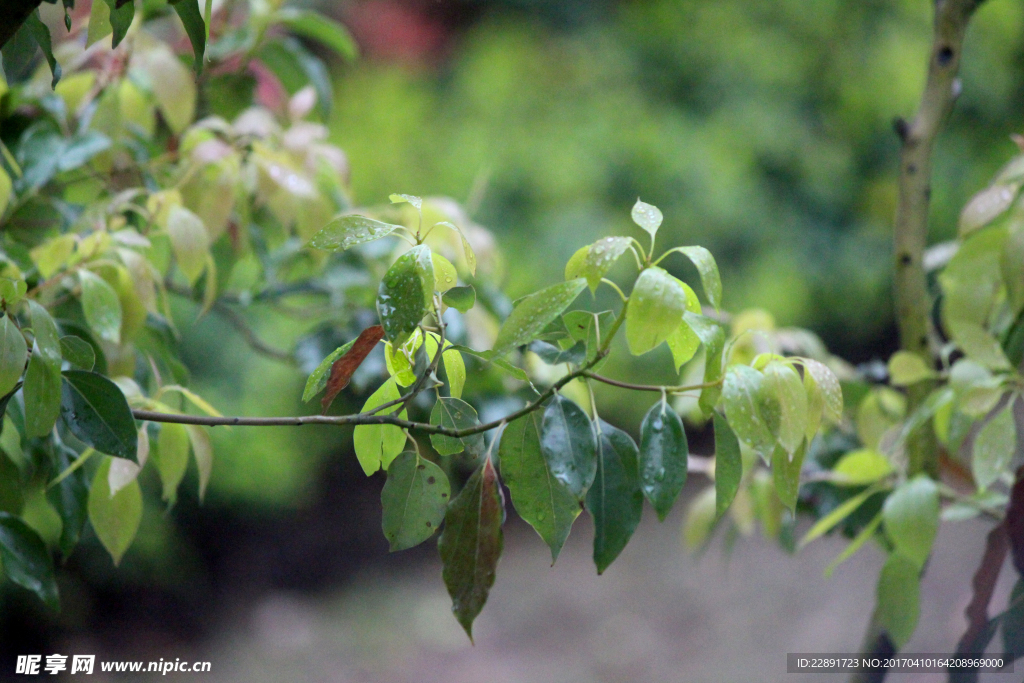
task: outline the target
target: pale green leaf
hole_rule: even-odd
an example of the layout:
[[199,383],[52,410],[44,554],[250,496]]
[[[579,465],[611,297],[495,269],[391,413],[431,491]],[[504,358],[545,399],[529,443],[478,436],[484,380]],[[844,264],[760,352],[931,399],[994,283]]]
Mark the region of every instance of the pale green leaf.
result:
[[106,457],[97,469],[89,492],[88,505],[89,519],[97,536],[112,558],[116,566],[135,538],[142,516],[142,496],[138,481],[133,481],[112,496],[108,483],[109,473],[113,458]]
[[697,269],[701,279],[702,286],[709,302],[717,309],[721,306],[722,284],[718,266],[711,252],[703,247],[697,246],[677,247],[675,250],[689,258]]
[[938,489],[934,481],[922,474],[905,482],[889,495],[883,507],[883,518],[886,535],[900,554],[921,568],[927,559],[938,530],[939,516],[939,498]]
[[911,560],[896,552],[891,554],[882,569],[877,586],[877,602],[876,615],[880,623],[897,648],[902,648],[910,639],[916,629],[919,617],[920,588],[919,579],[920,567]]
[[874,486],[844,501],[824,516],[817,520],[805,534],[797,546],[801,548],[827,533],[856,511],[864,502],[878,491]]
[[82,309],[88,324],[98,337],[114,344],[119,344],[122,320],[122,312],[120,300],[117,293],[110,284],[89,270],[81,270],[78,275],[82,290],[81,297]]
[[444,293],[457,285],[458,277],[457,271],[454,265],[444,257],[436,253],[432,253],[431,258],[432,258],[434,277],[434,287],[435,291]]
[[23,387],[25,414],[25,429],[27,437],[44,437],[49,435],[60,413],[61,395],[61,377],[60,368],[62,359],[57,328],[49,314],[45,309],[33,300],[28,300],[35,339]]
[[401,227],[397,225],[386,223],[358,215],[348,215],[335,218],[314,235],[307,246],[326,251],[335,251],[344,250],[385,237]]
[[636,224],[650,234],[654,238],[663,221],[663,214],[657,207],[646,203],[638,199],[631,211],[631,218]]
[[209,236],[201,220],[197,215],[180,205],[174,205],[169,210],[166,227],[176,261],[179,268],[189,282],[194,285],[206,268],[209,249]]
[[636,281],[628,303],[625,324],[627,342],[632,355],[640,355],[653,349],[668,338],[682,323],[683,314],[687,311],[687,299],[686,292],[681,282],[659,267],[650,267],[642,272]]
[[[392,461],[403,450],[406,440],[404,432],[398,426],[385,424],[372,424],[370,425],[357,425],[354,430],[353,441],[356,456],[366,475],[370,475],[382,468],[386,470]],[[387,379],[367,400],[361,412],[367,412],[385,403],[398,399],[400,395],[394,379]],[[407,413],[403,410],[399,416],[404,420]],[[380,414],[389,414],[387,409]]]
[[196,425],[185,425],[192,446],[192,450],[199,476],[198,488],[199,500],[202,501],[212,473],[213,459],[213,447],[207,429]]
[[773,361],[766,365],[762,373],[763,377],[762,392],[775,399],[767,403],[762,402],[761,407],[762,416],[766,413],[766,405],[778,406],[778,421],[772,417],[766,417],[770,428],[780,443],[789,453],[793,453],[805,439],[808,409],[806,392],[801,378],[787,362]]
[[162,496],[164,500],[172,503],[176,500],[178,487],[187,469],[190,444],[188,432],[183,425],[171,423],[164,423],[160,427],[155,456],[155,462],[162,484]]
[[0,317],[0,396],[6,396],[15,386],[21,377],[24,370],[28,356],[28,351],[26,341],[19,328],[6,314]]
[[892,466],[887,457],[879,451],[871,449],[859,449],[845,454],[836,464],[832,470],[834,476],[832,480],[836,485],[853,486],[871,484],[889,475],[893,470]]
[[978,433],[974,442],[972,461],[972,473],[979,489],[984,490],[997,481],[1004,472],[1008,472],[1017,444],[1016,429],[1011,402],[998,411]]
[[607,274],[618,258],[628,250],[632,242],[628,237],[607,237],[577,251],[567,264],[565,271],[565,280],[571,280],[581,277],[585,277],[592,292],[597,290],[602,278]]

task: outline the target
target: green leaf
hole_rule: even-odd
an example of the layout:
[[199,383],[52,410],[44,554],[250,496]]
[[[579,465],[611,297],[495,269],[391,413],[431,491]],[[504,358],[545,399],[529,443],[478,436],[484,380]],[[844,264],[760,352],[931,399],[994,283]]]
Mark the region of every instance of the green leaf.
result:
[[[476,411],[472,406],[458,398],[450,397],[439,397],[436,401],[430,415],[430,424],[458,430],[474,427],[480,424]],[[461,439],[440,434],[431,434],[430,439],[433,446],[438,453],[443,456],[452,455],[466,450],[473,455],[478,455],[482,453],[485,447],[483,434],[479,433]]]
[[851,541],[847,546],[826,568],[824,572],[825,577],[829,578],[837,567],[851,557],[869,540],[874,536],[882,522],[882,514],[880,511]]
[[194,425],[184,425],[189,438],[198,473],[198,494],[200,502],[202,502],[212,473],[213,459],[213,449],[209,435],[205,428]]
[[711,252],[704,247],[696,246],[687,247],[677,247],[672,251],[677,251],[687,257],[697,269],[701,279],[702,286],[709,301],[717,310],[721,306],[722,284],[718,266]]
[[19,381],[25,368],[28,353],[25,339],[18,327],[6,314],[0,317],[0,395],[7,395]]
[[439,527],[444,518],[450,495],[450,485],[443,471],[435,464],[418,456],[415,452],[406,451],[397,456],[388,467],[387,480],[380,496],[383,508],[382,529],[390,544],[390,552],[407,549],[415,546],[431,537]]
[[683,542],[686,548],[692,551],[700,548],[707,541],[717,522],[716,507],[716,493],[714,487],[709,486],[693,498],[687,509],[682,532]]
[[512,364],[493,351],[478,351],[464,345],[458,344],[453,344],[452,348],[461,353],[465,353],[488,363],[492,363],[496,366],[508,373],[514,378],[520,381],[529,382],[529,377],[526,372]]
[[822,393],[824,400],[824,415],[833,422],[841,421],[843,413],[843,395],[839,381],[834,372],[821,362],[801,357],[800,361],[806,371],[813,379]]
[[[566,312],[562,317],[563,324],[569,333],[571,339],[585,342],[587,351],[587,361],[593,361],[600,349],[601,343],[614,321],[616,315],[611,311],[604,311],[597,313],[580,310]],[[591,368],[596,371],[603,365],[607,359],[603,359]]]
[[458,276],[456,268],[449,260],[437,253],[432,253],[431,257],[433,266],[434,280],[434,287],[437,292],[445,292],[453,287],[457,284]]
[[70,370],[63,373],[64,381],[60,410],[64,420],[71,432],[83,442],[106,454],[137,461],[137,432],[131,410],[121,389],[109,379],[97,373],[77,370]]
[[[466,379],[466,369],[465,364],[460,352],[454,348],[450,348],[450,344],[446,343],[446,349],[442,355],[442,361],[444,365],[448,383],[449,394],[453,397],[457,398],[461,397],[464,387]],[[431,332],[428,339],[432,334]]]
[[108,149],[111,145],[110,139],[101,133],[94,131],[79,131],[67,140],[61,151],[57,167],[59,171],[67,171],[81,167],[98,154]]
[[84,315],[89,326],[101,339],[116,344],[120,344],[120,333],[122,321],[122,311],[120,302],[117,292],[104,280],[90,271],[80,270],[79,279],[82,289],[81,300]]
[[4,574],[14,583],[32,592],[49,607],[57,612],[60,608],[58,588],[56,583],[52,559],[45,544],[38,534],[21,520],[5,512],[0,512],[0,560],[2,560]]
[[105,2],[93,2],[91,8],[88,26],[86,45],[87,47],[110,34],[113,30],[110,20],[110,6]]
[[580,512],[579,500],[550,471],[541,449],[542,418],[538,411],[534,411],[508,424],[502,433],[499,448],[499,459],[503,481],[508,486],[514,507],[522,519],[532,526],[550,548],[554,564],[570,532],[573,523]]
[[693,358],[699,348],[701,341],[697,335],[687,323],[683,322],[667,337],[666,341],[672,353],[674,365],[677,373],[682,366]]
[[358,55],[358,49],[353,39],[345,27],[333,20],[319,13],[291,8],[285,8],[278,11],[275,15],[275,20],[284,25],[293,33],[315,41],[327,47],[340,56],[353,61]]
[[29,304],[33,331],[35,335],[33,350],[26,373],[24,389],[26,438],[49,436],[60,412],[61,398],[61,376],[60,372],[61,356],[58,332],[53,320],[43,307],[30,299]]
[[25,19],[24,25],[29,31],[31,35],[42,51],[52,73],[51,87],[55,87],[59,81],[62,73],[61,68],[54,57],[49,29],[42,23],[38,8]]
[[557,365],[565,363],[576,365],[582,364],[586,359],[586,344],[581,341],[566,349],[562,349],[552,344],[542,341],[536,340],[530,344],[529,349],[544,361],[547,365]]
[[799,490],[800,476],[808,442],[804,441],[791,455],[782,446],[776,446],[772,454],[771,464],[773,479],[778,497],[782,503],[792,511],[795,511]]
[[[404,432],[398,426],[385,424],[373,424],[355,426],[353,438],[354,449],[358,460],[367,476],[382,468],[386,470],[392,461],[403,450],[406,440]],[[400,396],[394,379],[387,379],[367,400],[363,407],[362,412],[371,410],[382,404],[398,399]],[[407,415],[404,409],[399,416],[404,419]],[[389,414],[385,410],[383,414]]]
[[489,457],[471,476],[459,494],[452,502],[445,515],[445,526],[437,544],[443,564],[443,579],[453,602],[452,611],[472,641],[472,623],[484,606],[495,578],[496,566],[503,549],[502,523],[504,516],[504,502],[498,477]]
[[650,234],[653,239],[663,221],[663,216],[661,211],[655,206],[645,203],[638,199],[631,211],[631,217],[634,222],[643,229]]
[[903,483],[887,498],[883,507],[883,518],[886,535],[897,551],[905,558],[915,563],[919,570],[923,566],[931,550],[939,526],[939,493],[934,481],[922,474]]
[[445,304],[463,313],[467,312],[475,305],[476,299],[476,292],[472,285],[453,287],[444,292],[442,299]]
[[[88,517],[87,509],[88,487],[83,468],[79,468],[64,477],[55,485],[51,485],[46,492],[48,500],[62,520],[60,539],[58,543],[59,549],[64,558],[69,557],[78,542]],[[62,472],[66,471],[78,454],[65,447],[55,448],[56,463]]]
[[[209,250],[209,236],[200,217],[178,204],[170,208],[167,219],[166,228],[178,267],[192,286],[206,269]],[[180,0],[185,4],[194,0]]]
[[767,419],[762,413],[763,375],[749,366],[737,365],[729,368],[725,376],[722,398],[724,410],[729,423],[739,440],[756,452],[763,455],[771,452],[775,440],[770,429]]
[[738,491],[743,471],[742,458],[738,439],[726,420],[722,415],[715,413],[713,419],[715,442],[715,471],[716,515],[720,518],[729,507]]
[[10,309],[17,305],[24,297],[27,291],[27,284],[25,280],[0,277],[0,301],[3,301],[7,308]]
[[[761,401],[761,414],[766,417],[770,428],[780,444],[790,453],[794,452],[805,439],[808,409],[806,392],[802,379],[788,363],[777,361],[767,363],[762,372],[763,377],[762,392],[773,399],[768,402]],[[767,416],[768,410],[773,410],[778,405],[778,419]]]
[[832,530],[836,526],[852,514],[870,497],[879,491],[876,487],[871,487],[844,501],[827,514],[815,522],[800,541],[797,547],[801,548]]
[[95,351],[90,343],[80,337],[72,335],[67,335],[60,338],[59,342],[63,357],[66,360],[74,367],[81,370],[90,371],[95,367],[96,361],[96,356]]
[[659,267],[650,267],[642,272],[636,281],[630,296],[625,322],[627,342],[632,355],[640,355],[653,349],[668,338],[682,323],[683,314],[687,311],[687,299],[686,292],[681,282]]
[[859,449],[845,454],[836,464],[832,470],[834,477],[832,481],[837,485],[844,486],[854,486],[871,484],[889,475],[893,470],[892,465],[884,454],[872,449]]
[[1016,430],[1011,401],[997,412],[978,433],[974,442],[972,461],[972,473],[979,489],[984,490],[999,479],[1004,472],[1008,471],[1016,448]]
[[621,255],[629,249],[632,242],[630,238],[622,237],[606,237],[577,251],[567,264],[565,271],[565,280],[572,280],[582,277],[586,278],[591,291],[595,292],[601,281]]
[[699,400],[699,405],[705,416],[710,415],[722,394],[722,387],[719,383],[722,379],[724,371],[723,362],[723,354],[726,337],[725,332],[719,324],[710,318],[687,311],[683,317],[685,322],[700,339],[705,348],[705,366],[704,383],[709,385],[702,390]]
[[641,484],[644,495],[656,510],[659,520],[664,521],[686,481],[688,472],[688,446],[682,421],[663,398],[651,408],[645,416],[641,425],[641,436],[639,456],[639,467]]
[[894,551],[888,558],[882,569],[877,586],[877,605],[876,614],[880,624],[886,631],[897,648],[901,648],[908,642],[915,631],[919,616],[920,587],[919,582],[920,566]]
[[593,519],[594,529],[593,557],[598,574],[602,574],[624,549],[641,520],[643,507],[643,497],[638,470],[638,448],[628,434],[601,420],[599,424],[600,435],[598,439],[598,466],[596,478],[586,497],[586,508]]
[[909,386],[921,381],[936,377],[937,373],[927,365],[924,359],[918,354],[905,351],[898,351],[889,359],[888,370],[890,377],[890,383],[894,386]]
[[544,410],[541,433],[541,450],[551,474],[581,503],[597,475],[597,446],[593,426],[585,412],[574,402],[557,393]]
[[559,316],[578,296],[586,286],[586,279],[581,278],[554,285],[524,297],[508,316],[498,333],[493,349],[496,354],[503,354],[515,347],[526,344],[539,336],[543,330]]
[[434,274],[430,249],[424,245],[418,245],[400,256],[386,273],[379,287],[376,302],[377,311],[388,338],[392,343],[401,343],[416,330],[431,304],[434,288]]
[[961,239],[989,224],[1008,209],[1016,198],[1022,185],[1018,182],[1003,184],[995,184],[988,187],[973,196],[964,207],[960,216],[958,229]]
[[408,203],[418,210],[418,212],[422,210],[422,198],[420,197],[406,194],[393,193],[388,197],[392,204],[399,203]]
[[308,377],[304,390],[302,398],[302,402],[308,402],[323,390],[326,386],[332,365],[342,356],[350,350],[355,343],[355,338],[337,349],[326,357]]
[[162,499],[172,503],[176,501],[178,487],[187,469],[190,445],[188,432],[183,424],[165,423],[160,426],[155,457],[156,465],[162,484]]
[[109,10],[109,21],[111,25],[113,34],[112,39],[112,47],[116,48],[126,34],[134,18],[135,10],[134,0],[121,1],[115,0],[105,0]]
[[[155,100],[169,127],[176,134],[180,134],[193,123],[195,113],[197,94],[196,80],[193,75],[175,54],[165,44],[147,38],[144,50],[136,49],[132,56],[132,69],[136,68],[146,76],[151,87]],[[140,43],[144,32],[140,33],[135,43]],[[196,0],[183,0],[191,3]]]
[[326,251],[335,251],[344,250],[385,237],[401,227],[357,215],[348,215],[335,218],[314,235],[308,243],[310,247]]
[[196,0],[168,0],[178,15],[190,40],[194,55],[194,69],[197,74],[201,72],[203,64],[206,42],[206,27]]
[[138,530],[142,515],[142,496],[138,481],[133,481],[112,496],[109,488],[108,479],[112,458],[107,457],[98,467],[89,492],[88,507],[89,519],[96,534],[102,544],[111,556],[116,567],[130,546]]

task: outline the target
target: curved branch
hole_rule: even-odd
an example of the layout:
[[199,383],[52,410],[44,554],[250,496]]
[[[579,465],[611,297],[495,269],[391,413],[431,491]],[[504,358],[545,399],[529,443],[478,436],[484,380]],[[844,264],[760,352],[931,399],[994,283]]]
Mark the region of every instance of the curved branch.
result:
[[582,376],[610,385],[625,389],[640,391],[658,392],[662,392],[670,394],[677,394],[700,390],[717,386],[721,384],[725,379],[713,382],[691,385],[671,386],[635,384],[617,380],[586,371]]

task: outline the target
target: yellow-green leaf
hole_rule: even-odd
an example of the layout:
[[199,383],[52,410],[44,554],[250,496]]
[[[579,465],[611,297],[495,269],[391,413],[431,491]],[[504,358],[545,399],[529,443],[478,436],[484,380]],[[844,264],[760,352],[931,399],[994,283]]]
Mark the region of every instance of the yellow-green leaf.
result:
[[133,481],[112,496],[108,482],[112,458],[105,456],[94,477],[89,494],[88,511],[90,521],[97,536],[112,558],[115,565],[119,564],[124,554],[130,546],[138,530],[142,515],[142,496],[138,481]]

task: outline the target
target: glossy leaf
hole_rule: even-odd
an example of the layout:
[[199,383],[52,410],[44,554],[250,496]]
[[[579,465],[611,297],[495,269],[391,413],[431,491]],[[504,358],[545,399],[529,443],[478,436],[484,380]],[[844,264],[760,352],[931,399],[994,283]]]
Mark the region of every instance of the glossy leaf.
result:
[[565,280],[573,280],[580,277],[586,278],[591,291],[595,292],[601,281],[607,274],[619,257],[623,255],[630,247],[632,239],[624,237],[606,237],[577,251],[567,264],[565,271]]
[[80,337],[72,335],[67,335],[60,338],[59,342],[63,358],[69,362],[73,367],[80,370],[91,371],[95,367],[96,361],[96,355],[92,345]]
[[702,286],[709,302],[717,309],[721,306],[722,284],[718,266],[711,252],[703,247],[697,246],[677,247],[675,250],[687,257],[697,269],[701,279]]
[[[567,330],[571,339],[586,343],[587,361],[593,361],[599,351],[603,341],[615,318],[613,311],[604,311],[597,313],[586,311],[578,310],[565,313],[562,317],[563,325]],[[604,364],[607,359],[603,359],[593,366],[592,370],[597,370]]]
[[939,495],[936,483],[925,475],[920,475],[905,482],[889,495],[883,507],[883,521],[886,535],[899,554],[916,564],[918,570],[923,566],[929,555],[938,530],[939,518]]
[[682,366],[693,358],[699,348],[701,340],[689,325],[684,321],[667,337],[666,341],[672,354],[675,368],[677,373]]
[[63,374],[64,381],[60,408],[62,417],[70,430],[83,442],[106,454],[137,461],[137,432],[131,410],[121,389],[109,379],[97,373],[70,369]]
[[482,609],[495,580],[496,566],[503,549],[502,523],[504,518],[504,502],[498,476],[489,457],[471,476],[459,494],[452,502],[445,515],[445,526],[437,544],[443,564],[443,579],[453,602],[452,611],[471,639],[473,622]]
[[61,409],[61,376],[60,372],[61,354],[57,329],[50,315],[37,302],[29,300],[29,305],[33,330],[35,337],[33,348],[25,378],[24,392],[26,437],[47,437],[54,426]]
[[[480,425],[476,411],[472,406],[458,398],[450,397],[439,397],[435,403],[430,416],[430,423],[451,429],[461,430]],[[461,439],[440,434],[430,434],[431,444],[440,455],[444,456],[457,454],[465,450],[476,456],[482,453],[484,449],[484,440],[482,432]]]
[[[446,341],[446,349],[442,355],[442,360],[448,381],[448,389],[451,396],[457,398],[461,397],[464,387],[466,379],[466,370],[465,363],[460,352],[452,347]],[[429,339],[432,334],[428,336],[428,351],[430,342]]]
[[776,446],[771,457],[772,477],[779,500],[791,511],[795,511],[799,490],[801,471],[808,443],[804,440],[799,447],[790,455],[782,446]]
[[[762,393],[770,397],[770,401],[761,400],[761,412],[779,443],[790,453],[794,452],[805,439],[808,409],[806,392],[802,379],[789,364],[779,361],[773,361],[764,366],[763,373]],[[774,411],[776,406],[778,411],[777,419],[767,414],[769,410]]]
[[1017,446],[1016,430],[1011,401],[997,412],[981,429],[975,438],[971,465],[974,478],[979,489],[984,490],[997,481],[1004,472],[1008,471]]
[[725,332],[721,326],[711,319],[688,311],[683,317],[685,322],[700,339],[705,349],[705,365],[704,384],[709,385],[702,390],[698,403],[705,416],[710,415],[722,394],[723,389],[719,383],[722,379],[724,371],[723,362],[723,354],[726,338]]
[[633,355],[640,355],[653,349],[668,338],[682,323],[682,318],[687,309],[687,299],[686,292],[681,282],[659,267],[650,267],[642,272],[637,279],[631,292],[625,320],[626,338],[630,350]]
[[115,495],[111,495],[108,480],[112,458],[104,458],[93,479],[89,494],[88,505],[89,519],[96,534],[104,547],[112,557],[114,564],[118,565],[124,554],[130,546],[138,530],[142,515],[142,495],[138,482],[133,481]]
[[502,479],[509,489],[514,507],[522,519],[531,525],[549,547],[554,563],[569,534],[574,521],[581,511],[578,499],[551,472],[541,450],[542,415],[538,411],[534,411],[508,424],[502,433],[499,448],[500,463]]
[[[57,545],[64,558],[68,557],[77,545],[88,517],[87,508],[88,486],[84,471],[80,468],[61,478],[55,485],[48,486],[47,498],[61,519],[61,534]],[[66,471],[78,454],[65,447],[57,447],[54,460],[62,472]]]
[[652,406],[641,423],[641,437],[639,455],[639,470],[642,490],[645,497],[651,502],[661,522],[666,518],[687,479],[688,469],[688,446],[682,421],[664,399]]
[[824,399],[825,416],[833,422],[838,422],[842,419],[843,411],[843,396],[841,387],[838,379],[831,369],[819,361],[803,358],[801,362],[806,372],[810,374],[821,391]]
[[190,448],[190,442],[188,432],[183,424],[165,423],[160,426],[160,430],[156,446],[155,461],[162,485],[162,496],[164,500],[172,503],[176,501],[178,488],[187,468]]
[[25,368],[28,353],[26,341],[19,328],[6,314],[0,317],[0,395],[6,395],[13,389],[20,379]]
[[742,478],[743,470],[742,458],[738,439],[726,420],[722,415],[715,413],[713,417],[713,422],[715,441],[715,473],[716,513],[719,518],[728,508],[736,494]]
[[554,285],[524,297],[512,311],[501,327],[494,345],[494,353],[503,354],[515,347],[526,344],[539,336],[543,330],[559,316],[578,296],[586,286],[586,280],[581,278]]
[[382,523],[383,532],[390,544],[391,552],[411,548],[428,539],[436,532],[444,518],[450,495],[450,485],[444,472],[435,464],[419,456],[414,452],[406,451],[397,456],[388,467],[387,479],[381,494],[383,512]]
[[206,44],[206,27],[203,17],[199,11],[198,3],[194,0],[168,0],[178,15],[191,43],[194,56],[194,68],[197,74],[202,70]]
[[[357,425],[354,430],[353,439],[354,449],[358,460],[367,476],[372,474],[382,468],[386,470],[392,461],[403,449],[407,438],[398,426],[385,424],[373,424],[371,425]],[[390,378],[369,397],[363,407],[362,412],[370,411],[380,405],[398,399],[400,395],[394,380]],[[407,413],[403,410],[400,415],[404,420]],[[381,414],[391,414],[386,408]]]
[[117,292],[104,280],[90,271],[84,270],[78,272],[82,290],[81,299],[83,312],[87,323],[100,339],[116,344],[120,343],[122,316],[121,304]]
[[124,37],[134,18],[135,12],[135,5],[134,0],[105,0],[109,10],[109,19],[112,29],[112,47],[116,48]]
[[424,245],[420,245],[401,255],[388,270],[379,286],[376,303],[378,313],[387,338],[394,343],[401,343],[415,331],[431,304],[434,288],[434,275],[430,249]]
[[444,292],[442,299],[445,305],[454,308],[462,313],[466,313],[475,305],[476,299],[476,291],[471,285],[453,287]]
[[449,260],[437,253],[432,253],[431,256],[433,266],[434,280],[434,287],[436,291],[444,293],[457,285],[458,275],[456,268]]
[[579,501],[583,501],[596,476],[597,468],[597,446],[593,426],[585,412],[577,404],[557,393],[544,410],[541,429],[541,451],[552,475]]
[[35,9],[24,21],[24,25],[40,48],[50,68],[52,76],[51,83],[51,87],[55,87],[61,78],[62,72],[59,64],[54,57],[50,33],[46,25],[41,21],[39,10]]
[[326,386],[331,369],[336,361],[353,347],[356,340],[353,340],[338,348],[326,357],[309,376],[305,385],[302,397],[302,402],[308,402],[323,390]]
[[601,420],[599,424],[600,434],[598,441],[598,468],[596,478],[586,496],[586,508],[592,517],[594,525],[593,557],[598,574],[602,574],[624,549],[641,520],[643,505],[643,499],[638,470],[638,448],[627,433]]
[[401,227],[397,225],[382,222],[362,216],[352,215],[336,217],[314,235],[307,246],[326,251],[335,251],[344,250],[385,237]]
[[882,568],[877,586],[877,603],[876,614],[880,624],[885,630],[897,648],[903,647],[910,639],[916,629],[919,616],[920,589],[919,580],[920,567],[897,552],[891,554]]
[[725,376],[722,397],[724,410],[729,423],[739,440],[756,452],[763,454],[770,453],[773,447],[774,439],[766,418],[762,413],[763,374],[748,366],[739,365],[730,367]]
[[657,207],[646,203],[638,199],[631,211],[632,220],[639,226],[651,235],[653,239],[663,221],[663,214]]
[[2,562],[4,574],[14,583],[32,592],[49,607],[56,611],[60,609],[58,588],[55,579],[53,563],[49,551],[39,534],[21,520],[6,512],[0,512],[0,558]]

